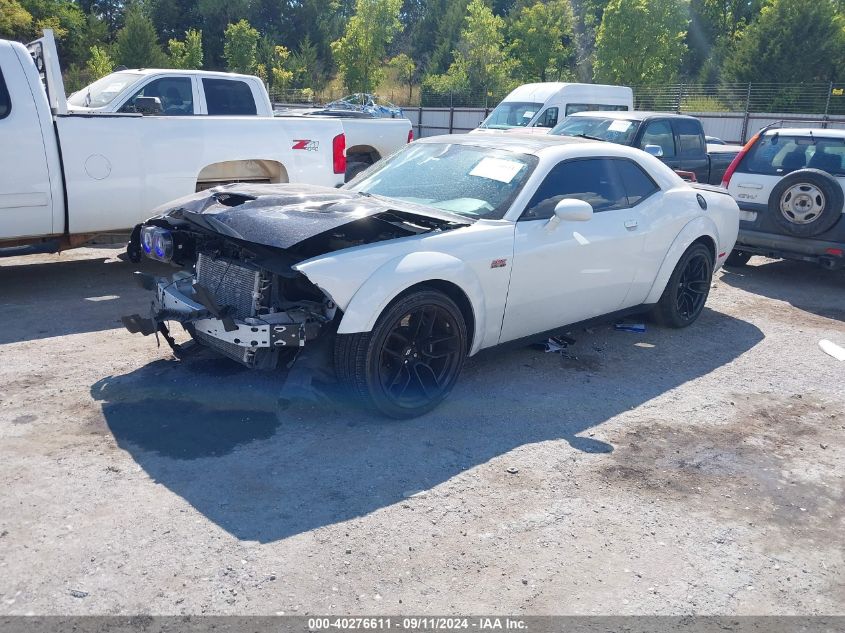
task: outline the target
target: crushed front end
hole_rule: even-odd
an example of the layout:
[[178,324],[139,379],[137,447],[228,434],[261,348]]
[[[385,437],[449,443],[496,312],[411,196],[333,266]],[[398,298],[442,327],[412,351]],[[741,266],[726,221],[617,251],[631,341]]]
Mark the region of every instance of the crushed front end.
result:
[[169,279],[135,273],[142,287],[155,292],[148,314],[122,317],[129,332],[162,335],[178,355],[183,351],[170,334],[168,323],[180,322],[196,342],[252,368],[271,369],[289,357],[303,357],[296,352],[306,346],[318,338],[328,341],[335,328],[338,308],[329,296],[294,268],[297,263],[338,250],[438,231],[452,230],[472,223],[458,215],[353,192],[307,185],[235,185],[215,187],[172,202],[134,231],[128,250],[182,268]]
[[[262,256],[222,238],[209,236],[184,228],[165,228],[161,226],[144,226],[141,233],[142,248],[153,259],[174,261],[186,267],[167,279],[136,272],[136,277],[141,286],[154,292],[149,314],[125,316],[122,320],[126,328],[133,333],[162,335],[178,355],[183,351],[170,334],[168,323],[179,322],[196,342],[251,368],[270,369],[279,365],[280,359],[288,359],[313,339],[334,319],[337,309],[330,299],[304,277],[287,267],[282,258]],[[173,259],[179,251],[188,254],[187,261]],[[268,263],[276,270],[265,268]]]

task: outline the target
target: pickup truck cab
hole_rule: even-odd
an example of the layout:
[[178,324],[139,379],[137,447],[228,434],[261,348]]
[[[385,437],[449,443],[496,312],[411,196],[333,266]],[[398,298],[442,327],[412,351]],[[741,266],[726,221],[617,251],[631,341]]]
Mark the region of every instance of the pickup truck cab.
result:
[[[275,117],[267,91],[257,77],[201,71],[145,69],[116,72],[66,98],[52,33],[48,28],[44,37],[27,46],[0,39],[0,135],[9,151],[0,152],[0,256],[57,251],[77,246],[106,233],[127,234],[157,207],[172,199],[224,183],[303,183],[334,187],[346,181],[348,140],[342,118],[320,117],[291,119]],[[391,121],[396,127],[384,151],[389,154],[408,142],[409,121]],[[367,127],[356,126],[356,145],[369,148]],[[363,121],[373,126],[381,121]]]
[[741,150],[740,146],[721,144],[708,144],[700,121],[691,116],[660,112],[583,112],[570,115],[548,133],[553,135],[576,136],[607,141],[639,148],[657,157],[681,175],[701,183],[719,185],[725,172],[734,158]]

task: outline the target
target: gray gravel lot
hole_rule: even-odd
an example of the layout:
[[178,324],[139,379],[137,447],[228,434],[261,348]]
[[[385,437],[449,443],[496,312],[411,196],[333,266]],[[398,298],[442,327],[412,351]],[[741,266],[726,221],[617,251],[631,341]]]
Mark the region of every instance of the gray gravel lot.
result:
[[572,331],[577,342],[567,357],[525,348],[494,349],[470,360],[453,395],[436,411],[420,419],[396,423],[366,414],[338,395],[329,403],[275,410],[281,374],[250,372],[229,361],[208,357],[176,362],[166,347],[120,329],[119,316],[144,310],[149,298],[128,279],[135,266],[116,259],[117,249],[89,248],[48,256],[0,260],[0,614],[396,613],[633,614],[844,614],[845,606],[843,482],[845,449],[845,365],[822,353],[816,342],[825,337],[845,346],[845,272],[829,273],[804,264],[754,258],[747,269],[719,273],[705,313],[696,325],[681,332],[650,326],[644,335],[615,331],[610,324]]

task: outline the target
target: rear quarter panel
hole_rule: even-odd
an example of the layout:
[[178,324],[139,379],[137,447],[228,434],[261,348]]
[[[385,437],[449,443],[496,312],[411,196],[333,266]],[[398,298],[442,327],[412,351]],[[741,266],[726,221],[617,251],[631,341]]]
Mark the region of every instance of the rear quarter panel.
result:
[[[289,181],[329,186],[340,184],[344,175],[333,174],[332,139],[343,130],[337,121],[290,121],[282,119],[254,117],[179,117],[94,114],[89,116],[73,115],[58,117],[57,124],[62,145],[68,196],[71,234],[127,229],[147,218],[151,210],[171,200],[194,192],[200,171],[207,165],[225,161],[246,160],[267,160],[281,163]],[[292,149],[298,140],[312,141],[305,150]]]

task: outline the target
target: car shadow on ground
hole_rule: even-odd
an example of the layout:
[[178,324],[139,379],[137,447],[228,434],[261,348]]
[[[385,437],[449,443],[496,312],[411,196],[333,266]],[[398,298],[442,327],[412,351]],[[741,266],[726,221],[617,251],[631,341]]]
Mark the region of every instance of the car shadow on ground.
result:
[[786,302],[801,310],[826,318],[845,321],[845,310],[842,306],[842,297],[845,292],[845,270],[830,271],[812,263],[786,260],[771,260],[757,257],[751,259],[751,265],[736,267],[726,267],[721,277],[721,281],[751,293]]
[[101,257],[85,259],[63,259],[57,254],[54,261],[27,263],[27,258],[18,258],[22,263],[0,265],[0,321],[4,325],[0,330],[0,345],[10,343],[88,332],[93,332],[122,327],[120,316],[148,309],[151,294],[132,283],[132,272],[139,269],[158,275],[172,274],[172,268],[149,261],[137,264]]
[[695,326],[681,332],[652,327],[643,335],[615,331],[608,325],[577,333],[579,340],[567,357],[522,347],[490,350],[470,360],[450,398],[431,414],[409,421],[387,420],[360,410],[334,387],[329,402],[277,411],[276,400],[282,376],[277,372],[253,372],[223,358],[199,358],[191,361],[159,360],[124,375],[105,377],[90,388],[116,441],[152,478],[186,500],[203,515],[239,539],[268,542],[372,513],[528,443],[565,439],[575,449],[597,459],[614,448],[584,432],[613,417],[736,359],[764,338],[754,325],[708,309]]

